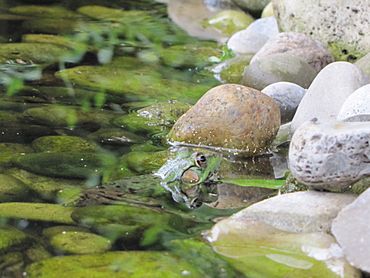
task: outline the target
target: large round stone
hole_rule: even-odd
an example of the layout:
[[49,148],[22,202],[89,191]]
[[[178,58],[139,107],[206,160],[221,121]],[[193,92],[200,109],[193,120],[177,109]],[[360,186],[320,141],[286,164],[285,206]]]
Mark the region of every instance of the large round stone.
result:
[[338,114],[337,119],[344,121],[370,121],[370,83],[358,89],[349,96],[345,101]]
[[263,58],[274,54],[283,53],[299,57],[310,65],[318,72],[323,68],[330,63],[334,61],[333,57],[331,55],[324,47],[320,42],[315,40],[308,36],[300,33],[289,32],[285,33],[281,33],[274,37],[269,40],[257,53],[253,58],[251,62],[252,63]]
[[252,156],[265,150],[270,144],[275,136],[280,124],[280,112],[279,107],[273,99],[254,89],[239,85],[233,84],[224,84],[216,87],[210,90],[187,112],[176,122],[169,134],[170,141],[178,141],[189,144],[235,149],[242,151],[247,155]]
[[367,19],[370,12],[370,5],[368,0],[341,0],[343,1],[333,0],[273,0],[274,11],[281,29],[286,32],[291,31],[304,33],[313,37],[328,45],[336,59],[347,60],[352,60],[364,55],[370,51],[370,38],[368,30],[370,29],[370,21]]

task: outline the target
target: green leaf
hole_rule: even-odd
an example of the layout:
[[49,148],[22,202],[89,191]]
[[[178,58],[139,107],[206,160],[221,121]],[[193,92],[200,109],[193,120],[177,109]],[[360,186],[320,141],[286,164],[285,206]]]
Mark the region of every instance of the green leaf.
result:
[[23,88],[23,80],[19,78],[12,78],[8,84],[6,84],[7,91],[6,92],[8,96],[12,96],[16,94],[17,92]]
[[222,182],[228,183],[240,186],[244,186],[257,187],[274,189],[278,189],[285,184],[285,180],[278,180],[250,179],[223,179]]

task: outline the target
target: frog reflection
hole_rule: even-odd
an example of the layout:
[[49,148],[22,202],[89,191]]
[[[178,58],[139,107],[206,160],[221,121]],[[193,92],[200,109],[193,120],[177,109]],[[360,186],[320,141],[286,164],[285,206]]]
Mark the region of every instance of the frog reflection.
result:
[[204,202],[210,202],[215,195],[213,194],[216,189],[217,177],[216,173],[218,170],[222,159],[219,155],[212,153],[208,153],[193,151],[187,148],[176,149],[175,157],[167,160],[167,161],[154,175],[161,178],[161,185],[171,193],[174,200],[180,203],[185,203],[188,207],[193,208],[200,206]]

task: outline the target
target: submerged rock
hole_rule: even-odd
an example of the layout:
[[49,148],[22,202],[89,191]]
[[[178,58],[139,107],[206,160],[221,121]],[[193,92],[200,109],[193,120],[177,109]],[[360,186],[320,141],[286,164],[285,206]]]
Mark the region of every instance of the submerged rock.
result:
[[358,89],[354,92],[348,96],[348,97],[344,102],[337,116],[337,120],[354,122],[359,121],[366,121],[370,122],[370,85],[368,84]]
[[102,128],[97,131],[89,134],[88,138],[97,142],[101,144],[114,145],[125,145],[123,146],[135,144],[142,143],[144,139],[141,137],[133,133],[127,131],[120,128]]
[[34,5],[25,5],[23,6],[19,5],[21,6],[16,6],[9,9],[10,12],[15,14],[29,16],[37,17],[56,18],[62,18],[66,19],[70,18],[74,18],[78,17],[78,14],[72,11],[60,6],[56,6]]
[[5,125],[0,127],[0,142],[19,143],[29,143],[38,137],[52,135],[56,135],[56,132],[52,129],[44,126],[29,124],[18,124],[14,125],[10,124]]
[[370,225],[367,220],[370,212],[370,191],[369,189],[362,194],[352,203],[346,207],[341,211],[333,222],[331,231],[342,248],[345,256],[352,265],[366,272],[370,273],[370,264],[369,260],[370,248]]
[[370,148],[369,144],[370,136],[370,126],[369,122],[335,122],[331,123],[307,122],[294,132],[289,151],[289,163],[292,174],[301,182],[314,189],[338,192],[348,190],[352,184],[364,177],[370,176]]
[[281,119],[281,123],[286,123],[291,121],[299,104],[301,101],[306,91],[305,89],[296,84],[288,82],[278,82],[270,85],[264,88],[261,92],[264,93],[272,98],[279,104],[280,110]]
[[335,60],[333,58],[331,55],[318,40],[317,42],[310,37],[300,33],[281,33],[270,39],[252,59],[251,63],[274,54],[283,53],[298,57],[307,63],[314,68],[317,73],[327,65]]
[[4,202],[19,201],[26,200],[29,196],[30,191],[29,189],[23,182],[16,178],[8,175],[0,174],[0,202]]
[[214,88],[210,90],[187,112],[176,122],[168,136],[169,140],[176,142],[181,142],[187,144],[217,147],[238,150],[247,155],[252,156],[262,152],[267,148],[272,141],[280,125],[280,115],[278,105],[270,98],[258,91],[244,86],[232,84],[226,84]]
[[228,48],[232,50],[236,53],[246,55],[244,54],[252,55],[256,54],[265,44],[268,40],[276,36],[279,32],[276,20],[274,17],[266,17],[268,18],[259,19],[252,23],[244,30],[234,33],[228,41],[227,44]]
[[246,67],[243,75],[242,84],[260,90],[271,84],[284,81],[294,83],[304,88],[308,88],[316,76],[315,70],[307,63],[304,60],[297,56],[286,53],[279,53],[260,58],[251,63],[248,67]]
[[71,152],[81,152],[79,153],[88,152],[96,152],[98,147],[94,144],[82,138],[75,136],[43,136],[45,137],[40,137],[32,142],[32,147],[38,152],[47,152],[49,153],[54,152],[58,153]]
[[339,2],[335,0],[322,0],[319,5],[313,0],[303,2],[299,0],[273,0],[274,10],[281,29],[287,32],[297,32],[304,33],[313,37],[328,45],[336,59],[343,60],[352,61],[364,55],[370,51],[368,31],[370,27],[370,23],[368,20],[368,15],[370,11],[370,6],[366,0],[357,0],[346,2]]
[[92,277],[97,274],[97,266],[99,269],[99,274],[105,277],[115,276],[126,277],[144,277],[149,275],[154,278],[162,278],[164,274],[176,278],[184,277],[184,273],[192,277],[201,277],[202,275],[191,263],[168,252],[150,251],[128,251],[124,252],[109,252],[102,254],[93,255],[63,256],[56,257],[32,264],[25,270],[30,278],[49,278],[88,277]]
[[292,121],[292,130],[295,130],[306,121],[316,118],[322,122],[327,122],[336,118],[343,104],[349,95],[353,93],[357,89],[367,84],[369,81],[368,77],[361,72],[356,66],[346,62],[336,62],[329,65],[319,73],[306,93],[301,102]]
[[243,76],[244,69],[248,66],[250,61],[252,57],[251,55],[239,55],[235,57],[227,60],[215,66],[212,70],[212,71],[215,75],[216,79],[220,80],[223,83],[229,83],[240,84]]
[[25,242],[28,238],[28,236],[23,232],[11,226],[7,226],[1,225],[0,230],[0,239],[1,237],[0,246],[0,250],[2,253],[6,252],[11,248],[16,246],[20,246],[21,244],[25,244]]
[[262,11],[264,8],[269,2],[269,0],[232,0],[236,3],[241,6],[241,7],[255,12]]
[[31,148],[27,145],[12,143],[0,143],[0,154],[1,152],[0,159],[0,165],[3,166],[10,166],[12,161],[15,157],[23,155],[27,153],[31,153],[33,152],[32,148]]

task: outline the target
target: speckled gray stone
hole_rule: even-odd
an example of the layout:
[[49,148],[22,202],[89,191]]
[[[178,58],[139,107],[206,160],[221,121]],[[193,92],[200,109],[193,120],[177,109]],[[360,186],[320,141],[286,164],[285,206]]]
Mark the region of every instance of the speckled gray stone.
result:
[[326,122],[336,118],[343,104],[349,95],[359,88],[370,82],[369,81],[368,77],[356,66],[347,62],[335,62],[324,68],[317,76],[310,86],[298,107],[292,122],[292,131],[296,130],[300,125],[306,121],[316,118],[322,122]]
[[278,82],[268,86],[264,88],[261,92],[271,97],[279,104],[281,117],[281,122],[284,123],[291,121],[300,102],[304,95],[306,90],[300,86],[296,84],[288,82]]
[[252,59],[251,63],[273,54],[284,53],[299,57],[310,65],[318,72],[323,68],[330,63],[334,61],[333,57],[323,45],[319,42],[306,35],[299,33],[287,32],[289,33],[281,33],[274,37],[269,40]]
[[279,23],[279,27],[284,31],[289,32],[289,31],[305,33],[321,41],[322,43],[332,45],[332,51],[336,59],[346,59],[353,60],[370,51],[370,22],[369,18],[370,10],[370,2],[367,0],[305,0],[273,0],[274,13]]
[[256,20],[252,23],[244,30],[237,32],[231,36],[227,44],[228,48],[232,50],[238,54],[254,54],[258,52],[268,40],[276,36],[279,32],[277,23],[275,17],[267,17]]
[[289,151],[289,165],[292,175],[299,181],[314,189],[338,192],[345,191],[354,183],[364,177],[370,176],[370,122],[343,122],[321,123],[311,121],[304,124],[295,132],[292,138]]
[[343,104],[339,113],[337,117],[338,120],[347,121],[370,121],[370,83],[358,89],[347,98]]
[[266,5],[271,1],[269,0],[232,0],[236,3],[243,8],[253,11],[262,11]]
[[368,220],[370,213],[370,188],[362,194],[352,203],[343,209],[334,220],[331,229],[332,233],[342,248],[343,252],[349,263],[363,271],[370,272],[370,261],[369,257],[370,251],[370,223]]

